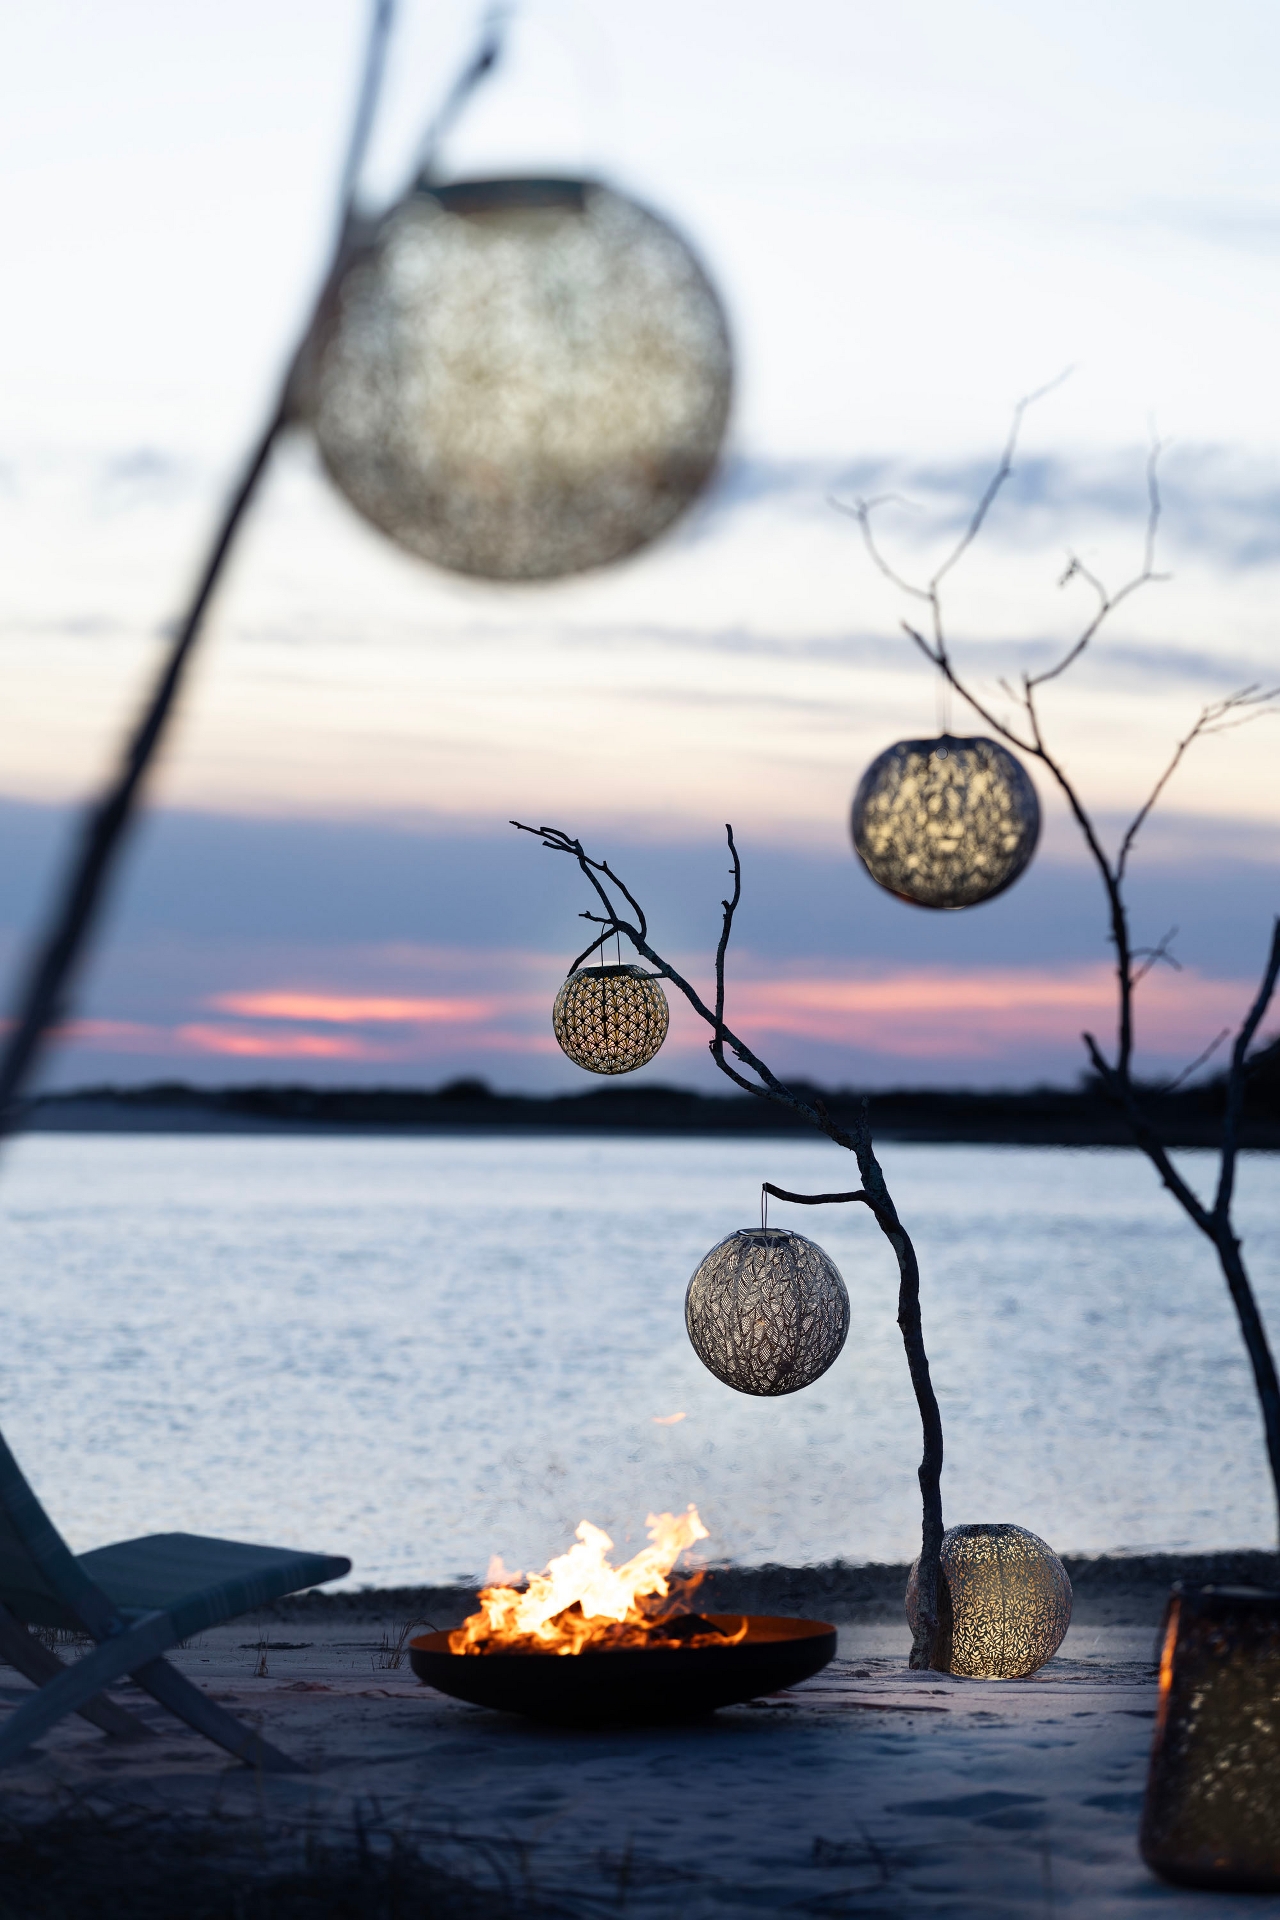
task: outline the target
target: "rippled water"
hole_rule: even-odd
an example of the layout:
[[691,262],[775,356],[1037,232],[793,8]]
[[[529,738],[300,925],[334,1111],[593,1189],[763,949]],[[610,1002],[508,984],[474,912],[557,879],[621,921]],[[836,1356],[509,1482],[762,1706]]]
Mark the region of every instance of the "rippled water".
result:
[[[633,1140],[186,1138],[34,1135],[11,1147],[0,1181],[0,1404],[5,1435],[77,1548],[145,1531],[184,1528],[348,1552],[357,1585],[473,1575],[498,1551],[510,1566],[540,1565],[587,1515],[624,1540],[640,1540],[647,1509],[696,1502],[714,1533],[707,1550],[742,1562],[901,1559],[915,1550],[918,1428],[896,1325],[896,1268],[862,1209],[773,1209],[827,1246],[848,1282],[854,1319],[844,1355],[818,1385],[792,1398],[759,1402],[735,1395],[702,1370],[683,1336],[682,1297],[692,1267],[723,1233],[758,1218],[759,1180],[821,1191],[852,1170],[826,1143]],[[922,1257],[926,1332],[947,1430],[947,1520],[1017,1520],[1066,1550],[1270,1544],[1271,1512],[1258,1421],[1235,1325],[1213,1260],[1139,1158],[1122,1152],[886,1145],[885,1167]],[[1241,1222],[1272,1327],[1280,1334],[1280,1160],[1256,1155],[1243,1162]],[[1184,1156],[1195,1177],[1207,1179],[1208,1156]]]

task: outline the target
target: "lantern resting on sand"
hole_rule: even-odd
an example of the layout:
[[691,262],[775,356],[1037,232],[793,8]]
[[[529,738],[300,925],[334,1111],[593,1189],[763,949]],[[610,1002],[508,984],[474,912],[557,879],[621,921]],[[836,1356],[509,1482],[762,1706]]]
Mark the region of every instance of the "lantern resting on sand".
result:
[[849,1297],[838,1270],[820,1247],[800,1234],[764,1227],[738,1230],[721,1241],[704,1258],[689,1282],[685,1309],[686,1329],[699,1358],[718,1379],[737,1391],[758,1396],[778,1396],[798,1391],[820,1378],[838,1357],[849,1331]]
[[613,562],[648,543],[670,525],[702,490],[716,464],[728,417],[733,371],[725,317],[715,291],[686,243],[660,218],[607,187],[581,180],[508,179],[421,186],[394,207],[346,266],[314,333],[299,396],[331,478],[361,514],[408,551],[451,570],[496,581],[552,578]]
[[580,1067],[599,1074],[614,1075],[636,1070],[654,1057],[667,1037],[670,1010],[659,978],[632,964],[583,968],[571,972],[559,990],[553,1009],[553,1032],[563,1052]]
[[[1012,1678],[1029,1676],[1054,1656],[1066,1633],[1071,1619],[1072,1589],[1065,1567],[1045,1542],[1027,1530],[1012,1524],[959,1525],[944,1533],[941,1555],[942,1587],[940,1602],[944,1626],[950,1613],[950,1646],[945,1641],[934,1663],[936,1669],[971,1678]],[[916,1621],[916,1568],[913,1564],[906,1589],[906,1612],[914,1632]]]
[[878,756],[865,772],[853,800],[851,824],[854,848],[873,881],[908,902],[935,909],[960,909],[992,899],[1018,879],[1033,855],[1041,826],[1036,790],[1018,760],[1002,744],[984,737],[961,739],[945,735],[935,739],[901,741]]

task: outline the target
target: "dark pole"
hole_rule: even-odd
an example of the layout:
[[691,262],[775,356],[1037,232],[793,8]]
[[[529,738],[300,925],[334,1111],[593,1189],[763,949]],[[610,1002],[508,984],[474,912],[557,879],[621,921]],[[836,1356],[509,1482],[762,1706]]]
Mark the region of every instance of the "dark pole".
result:
[[897,1318],[921,1421],[923,1449],[918,1474],[922,1500],[922,1546],[917,1568],[917,1613],[910,1664],[915,1669],[930,1669],[939,1651],[941,1552],[944,1532],[941,1487],[944,1447],[941,1415],[932,1382],[921,1317],[919,1265],[913,1244],[898,1216],[869,1141],[857,1151],[861,1170],[873,1191],[803,1195],[763,1182],[763,1192],[789,1202],[806,1205],[860,1202],[868,1206],[893,1249],[899,1268],[900,1282]]
[[0,1061],[0,1139],[15,1130],[21,1100],[50,1033],[67,1015],[74,975],[104,902],[106,888],[138,804],[143,779],[164,734],[188,662],[202,632],[206,613],[279,435],[290,420],[294,378],[315,319],[347,256],[360,167],[372,127],[394,12],[394,0],[375,0],[352,132],[341,178],[337,233],[320,294],[265,427],[261,431],[217,528],[187,611],[112,784],[88,812],[46,931],[37,938],[19,1000],[15,1021]]

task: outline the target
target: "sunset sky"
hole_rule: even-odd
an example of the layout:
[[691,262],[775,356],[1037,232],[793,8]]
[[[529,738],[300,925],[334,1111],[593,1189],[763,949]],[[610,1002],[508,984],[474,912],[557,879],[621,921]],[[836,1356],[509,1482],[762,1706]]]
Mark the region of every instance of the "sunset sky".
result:
[[[723,822],[733,820],[745,866],[729,1011],[775,1066],[837,1084],[1014,1084],[1076,1077],[1081,1026],[1107,1027],[1109,999],[1102,903],[1059,800],[1039,782],[1047,826],[1035,867],[1006,897],[964,915],[930,915],[889,900],[856,868],[847,841],[848,798],[867,760],[894,739],[936,729],[936,690],[898,629],[905,603],[873,570],[832,499],[892,491],[885,542],[913,576],[944,552],[997,455],[1013,401],[1070,365],[1072,376],[1030,415],[1017,476],[955,582],[950,614],[963,661],[985,689],[1076,630],[1088,596],[1057,584],[1070,551],[1117,584],[1141,557],[1146,449],[1153,426],[1167,444],[1160,583],[1129,605],[1082,668],[1045,694],[1047,723],[1109,831],[1140,801],[1200,705],[1244,683],[1279,681],[1280,333],[1280,15],[1241,0],[1205,10],[1170,0],[899,4],[526,0],[504,68],[448,145],[449,172],[583,170],[635,192],[692,237],[728,303],[741,373],[727,462],[713,493],[665,543],[613,571],[533,590],[466,584],[398,554],[333,495],[303,439],[285,446],[218,606],[51,1081],[274,1078],[430,1084],[467,1072],[511,1088],[590,1085],[554,1048],[548,1011],[589,903],[569,867],[505,825],[512,816],[570,828],[637,879],[660,946],[705,982],[725,879]],[[11,190],[0,211],[9,287],[0,317],[0,951],[12,979],[81,803],[108,769],[320,270],[365,12],[351,0],[227,0],[216,7],[42,0],[0,25],[0,139]],[[1181,1065],[1240,1013],[1276,912],[1277,722],[1203,744],[1172,784],[1134,875],[1138,935],[1152,942],[1175,925],[1181,970],[1158,969],[1143,988],[1144,1070]],[[475,27],[477,12],[452,0],[406,0],[366,192],[391,192]],[[711,1084],[702,1035],[680,1014],[648,1079]]]

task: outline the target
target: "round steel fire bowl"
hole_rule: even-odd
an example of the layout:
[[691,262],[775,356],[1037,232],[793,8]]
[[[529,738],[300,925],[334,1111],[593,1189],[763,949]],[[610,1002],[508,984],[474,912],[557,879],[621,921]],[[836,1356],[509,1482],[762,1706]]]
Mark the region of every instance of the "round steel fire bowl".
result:
[[[749,1616],[746,1640],[726,1646],[630,1648],[574,1655],[502,1653],[452,1654],[447,1631],[418,1636],[409,1642],[411,1666],[419,1679],[440,1691],[478,1705],[567,1726],[666,1724],[705,1716],[719,1708],[792,1686],[821,1670],[836,1654],[837,1629],[825,1622],[776,1616]],[[729,1632],[738,1629],[742,1615],[710,1614],[704,1617]]]

